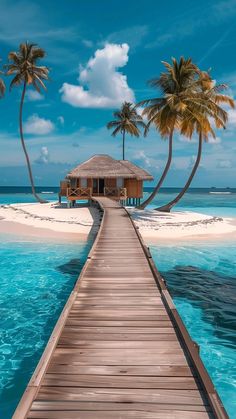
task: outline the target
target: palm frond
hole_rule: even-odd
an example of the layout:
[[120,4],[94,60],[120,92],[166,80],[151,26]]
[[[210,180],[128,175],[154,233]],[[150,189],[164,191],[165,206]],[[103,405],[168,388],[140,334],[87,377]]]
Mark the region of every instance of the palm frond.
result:
[[112,137],[113,135],[114,137],[120,132],[122,132],[122,125],[121,127],[120,125],[116,127],[112,133]]
[[124,132],[137,137],[141,134],[139,127],[145,129],[146,125],[143,121],[142,117],[137,111],[137,106],[129,102],[124,102],[119,110],[113,111],[113,117],[116,118],[112,121],[108,122],[107,127],[109,129],[115,128],[111,135],[115,136],[119,132]]
[[41,89],[46,89],[46,86],[43,80],[49,80],[49,69],[45,66],[37,66],[36,64],[38,60],[44,58],[46,52],[36,44],[27,42],[20,44],[18,51],[14,51],[9,53],[8,58],[9,63],[5,66],[6,70],[6,75],[10,76],[14,74],[14,78],[11,83],[11,87],[22,83],[26,83],[26,85],[32,85],[39,93]]
[[220,93],[228,87],[224,84],[216,85],[210,75],[209,71],[202,71],[192,62],[191,58],[186,59],[182,56],[178,62],[174,57],[171,63],[166,62],[162,62],[166,71],[161,73],[159,78],[152,79],[149,83],[153,88],[159,88],[162,93],[161,98],[153,98],[142,100],[138,105],[144,107],[143,114],[149,121],[145,130],[146,135],[152,123],[164,138],[169,135],[172,130],[176,129],[191,139],[194,131],[201,132],[204,139],[207,140],[209,134],[214,137],[215,134],[210,122],[210,118],[213,120],[217,128],[224,128],[228,118],[227,111],[219,105],[226,104],[233,108],[234,106],[234,101],[230,96]]

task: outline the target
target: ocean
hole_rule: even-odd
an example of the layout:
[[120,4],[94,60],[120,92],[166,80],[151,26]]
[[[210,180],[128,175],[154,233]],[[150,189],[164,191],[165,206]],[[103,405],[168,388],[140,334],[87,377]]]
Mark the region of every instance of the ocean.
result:
[[[0,388],[0,417],[10,419],[15,408],[36,365],[61,310],[64,305],[86,259],[91,243],[79,243],[75,245],[67,243],[33,242],[29,239],[11,238],[2,235],[0,247],[0,308],[1,312],[0,333],[0,367],[1,371]],[[176,305],[192,337],[200,346],[200,353],[227,410],[231,419],[236,419],[236,316],[235,312],[236,294],[236,242],[193,242],[159,244],[150,246],[155,263],[165,278]],[[192,211],[226,217],[236,217],[236,189],[212,189],[190,189],[176,208],[177,211]],[[0,205],[23,202],[34,202],[29,188],[10,188],[0,187]],[[163,189],[149,208],[155,208],[172,199],[179,190],[173,189]],[[57,200],[58,188],[44,187],[37,190],[47,200]]]

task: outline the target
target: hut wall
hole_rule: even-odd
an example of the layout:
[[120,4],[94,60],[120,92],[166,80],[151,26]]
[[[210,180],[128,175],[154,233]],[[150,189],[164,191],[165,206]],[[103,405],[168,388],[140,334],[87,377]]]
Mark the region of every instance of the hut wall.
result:
[[63,196],[67,196],[67,188],[69,187],[70,183],[69,181],[61,181],[60,184],[60,195]]
[[[143,196],[143,182],[142,180],[132,179],[124,179],[124,188],[126,188],[127,192],[127,197],[130,198],[142,198]],[[86,182],[88,188],[93,188],[93,179],[89,178],[75,178],[70,180],[71,186],[72,187],[74,188],[79,187],[86,187],[85,184]],[[117,187],[117,178],[105,178],[105,186],[113,188]],[[64,180],[61,184],[60,192],[62,196],[66,196],[66,192],[67,186],[69,183],[65,181]]]
[[124,184],[125,189],[126,187],[127,193],[127,197],[130,198],[142,198],[143,194],[143,182],[142,180],[132,179],[125,179]]
[[93,182],[91,178],[87,178],[87,186],[88,188],[92,188],[93,184]]

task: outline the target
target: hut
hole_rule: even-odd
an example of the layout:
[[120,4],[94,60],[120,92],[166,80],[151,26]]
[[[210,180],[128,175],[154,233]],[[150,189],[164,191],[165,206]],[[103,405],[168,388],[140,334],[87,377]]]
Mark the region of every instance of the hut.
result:
[[79,165],[68,173],[65,180],[60,183],[59,199],[60,203],[62,197],[67,197],[68,206],[74,205],[77,200],[90,200],[94,196],[107,196],[122,201],[124,204],[133,205],[139,204],[141,199],[143,196],[143,181],[150,181],[154,179],[148,172],[127,160],[116,160],[108,155],[95,155]]

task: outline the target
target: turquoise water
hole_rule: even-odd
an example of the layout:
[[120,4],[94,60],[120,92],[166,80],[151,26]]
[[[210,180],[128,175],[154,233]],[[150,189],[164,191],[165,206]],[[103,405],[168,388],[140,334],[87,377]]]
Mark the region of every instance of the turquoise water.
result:
[[201,347],[200,354],[209,373],[231,418],[236,418],[236,315],[235,311],[236,303],[236,242],[213,244],[199,243],[195,245],[190,244],[174,245],[150,246],[155,263],[165,279],[173,297],[176,305],[192,337]]
[[36,366],[57,319],[70,293],[82,267],[86,259],[90,244],[80,243],[72,244],[44,243],[25,241],[7,241],[5,236],[1,236],[0,253],[0,340],[0,418],[10,419],[15,408]]
[[[1,235],[0,254],[0,308],[1,312],[0,333],[0,417],[6,419],[10,418],[38,361],[55,323],[64,305],[85,260],[90,244],[80,243],[76,244],[43,243],[26,241],[19,238],[10,240]],[[194,339],[201,345],[201,355],[225,405],[232,419],[236,418],[236,371],[235,367],[236,331],[236,315],[234,311],[236,295],[236,242],[214,244],[198,243],[196,244],[163,245],[151,248],[155,262],[165,277],[181,315]],[[191,190],[175,209],[179,211],[190,210],[220,216],[236,216],[236,190],[231,190],[231,194],[223,195],[210,194],[210,190]],[[0,204],[23,202],[34,202],[33,196],[24,190],[14,190],[12,194],[6,194],[0,189]],[[154,208],[173,199],[177,191],[163,190],[155,199],[150,208]],[[41,195],[48,200],[57,200],[57,194]]]
[[[207,214],[215,216],[230,217],[236,217],[236,190],[234,189],[229,194],[226,190],[227,194],[223,193],[216,194],[209,190],[194,190],[187,192],[178,204],[174,208],[174,210],[179,211],[193,211]],[[165,191],[158,194],[153,201],[149,206],[150,209],[156,208],[166,203],[171,201],[176,195],[178,191],[172,192]],[[144,199],[149,195],[146,191],[144,194]]]
[[[6,194],[1,194],[0,192],[0,205],[7,204],[23,203],[27,203],[36,202],[32,195],[30,193],[26,193]],[[44,199],[48,201],[58,201],[58,195],[54,193],[52,194],[41,194],[40,196]]]
[[[236,189],[226,189],[221,191],[224,193],[215,193],[219,190],[205,189],[190,189],[181,200],[175,208],[178,211],[191,211],[200,212],[217,216],[221,216],[236,217]],[[3,187],[0,187],[0,205],[3,204],[35,202],[34,198],[30,193],[30,188],[12,188],[15,192],[10,194],[5,192],[7,188]],[[173,188],[174,189],[163,189],[155,198],[149,207],[150,208],[155,208],[164,204],[172,200],[178,192],[178,190]],[[49,194],[41,194],[41,197],[47,200],[58,200],[58,194],[56,191],[57,188],[48,188],[39,188],[38,192],[43,191],[49,191],[54,192]],[[149,194],[148,192],[144,192],[144,200]],[[27,190],[27,193],[22,191]]]

